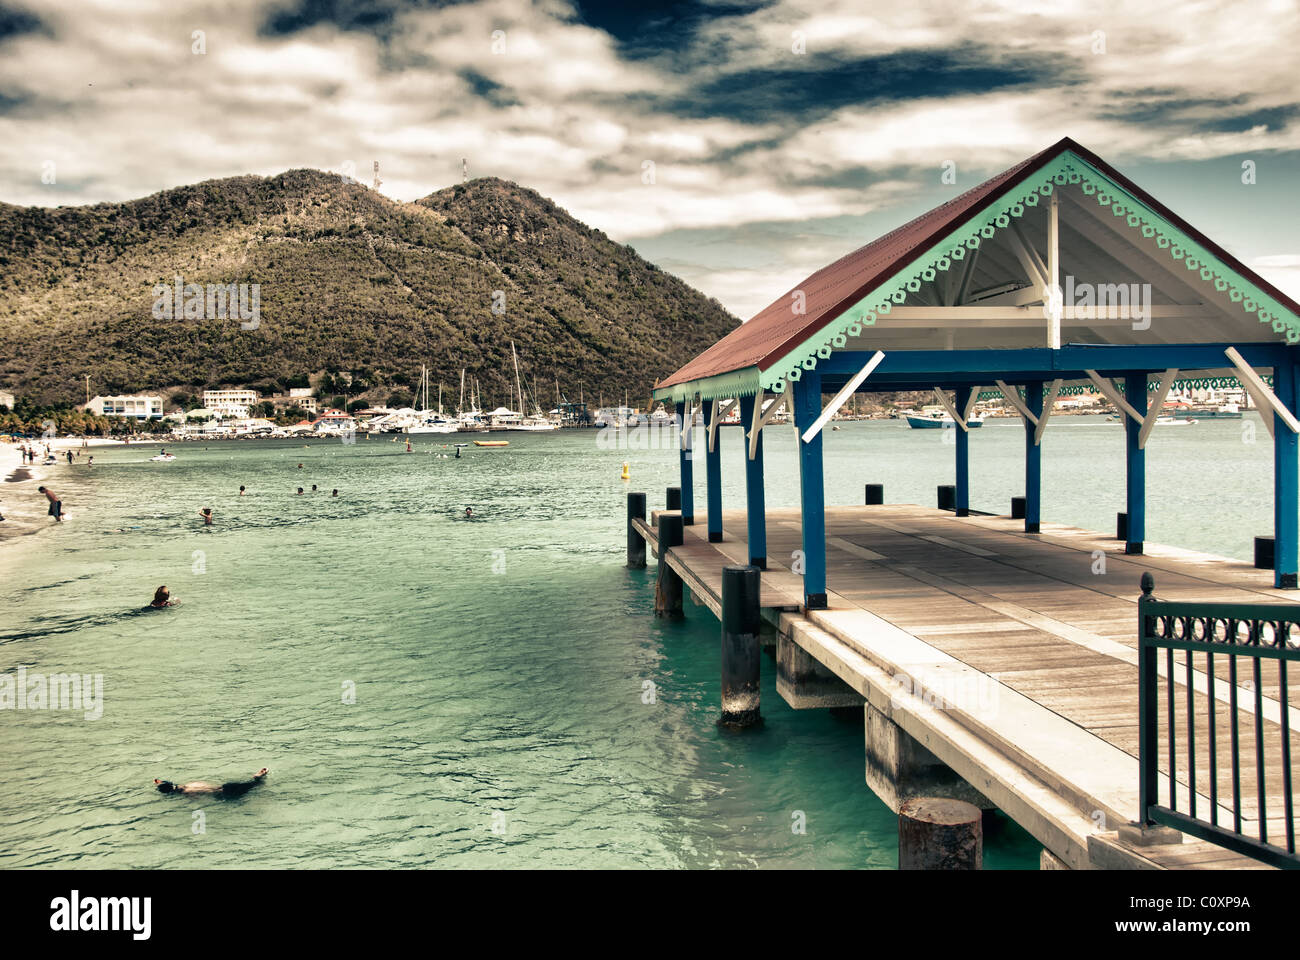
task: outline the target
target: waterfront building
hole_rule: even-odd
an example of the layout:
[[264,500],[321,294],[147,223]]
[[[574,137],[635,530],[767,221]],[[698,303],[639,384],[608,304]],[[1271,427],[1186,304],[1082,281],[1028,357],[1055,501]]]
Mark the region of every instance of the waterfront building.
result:
[[139,420],[159,419],[163,418],[163,402],[160,395],[114,395],[112,396],[95,396],[85,406],[86,411],[100,416],[128,418]]

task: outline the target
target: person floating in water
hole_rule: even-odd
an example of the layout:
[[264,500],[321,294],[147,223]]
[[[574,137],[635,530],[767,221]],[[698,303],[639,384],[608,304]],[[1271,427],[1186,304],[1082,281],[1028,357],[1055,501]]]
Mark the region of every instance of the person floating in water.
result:
[[170,598],[169,589],[164,585],[160,585],[156,591],[153,600],[149,606],[152,608],[161,608],[174,606],[175,604]]
[[202,508],[199,514],[201,518],[203,518],[205,526],[211,526],[213,523],[213,519],[212,508]]
[[338,497],[338,491],[335,487],[333,490],[331,495],[334,497]]
[[159,792],[166,794],[215,795],[224,798],[238,798],[262,783],[269,772],[267,768],[263,768],[248,781],[233,781],[218,785],[201,781],[179,784],[155,778],[154,782]]
[[311,489],[313,493],[317,492],[317,484],[312,484]]
[[54,517],[57,523],[62,521],[62,505],[61,501],[54,493],[43,486],[39,486],[37,490],[46,496],[49,502],[48,515]]
[[297,491],[297,495],[302,495],[304,492],[304,488],[298,486]]
[[472,507],[466,507],[465,512],[465,516],[467,519],[473,517]]
[[242,485],[239,488],[239,495],[241,496],[245,495],[245,487],[246,486]]

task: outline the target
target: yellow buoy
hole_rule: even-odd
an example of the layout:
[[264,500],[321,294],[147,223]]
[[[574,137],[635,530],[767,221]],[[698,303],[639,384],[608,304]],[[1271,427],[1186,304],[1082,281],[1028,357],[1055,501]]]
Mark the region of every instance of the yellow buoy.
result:
[[621,480],[630,480],[630,476],[629,463],[625,461],[622,466],[622,471]]

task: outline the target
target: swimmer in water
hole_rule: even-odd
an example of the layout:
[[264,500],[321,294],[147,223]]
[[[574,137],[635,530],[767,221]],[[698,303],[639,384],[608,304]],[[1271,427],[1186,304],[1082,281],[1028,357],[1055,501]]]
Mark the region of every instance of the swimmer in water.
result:
[[304,464],[300,463],[297,465],[298,469],[303,469],[303,465]]
[[465,518],[472,518],[473,514],[472,507],[467,507],[465,510]]
[[338,491],[337,489],[333,489],[332,494],[332,496],[337,497],[338,495]]
[[165,585],[161,585],[156,591],[153,600],[149,606],[152,608],[161,608],[174,606],[174,602],[170,600],[169,590]]
[[297,490],[297,495],[301,495],[304,493],[304,489],[302,487],[298,487]]
[[203,518],[205,527],[213,524],[212,508],[202,508],[198,515]]
[[220,785],[199,781],[183,784],[179,784],[155,778],[154,782],[158,791],[165,794],[177,793],[182,794],[215,795],[224,798],[234,798],[242,796],[254,787],[261,784],[269,771],[263,768],[249,780],[228,782]]
[[239,488],[239,495],[241,496],[245,495],[245,487],[246,486],[242,485]]
[[317,484],[312,484],[311,489],[313,493],[317,492]]

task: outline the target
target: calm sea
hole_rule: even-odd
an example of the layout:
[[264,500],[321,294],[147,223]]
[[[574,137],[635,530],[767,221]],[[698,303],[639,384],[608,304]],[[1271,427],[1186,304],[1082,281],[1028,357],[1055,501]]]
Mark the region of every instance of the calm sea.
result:
[[[505,450],[469,448],[458,461],[445,436],[416,437],[413,454],[387,439],[301,443],[270,441],[178,445],[174,464],[147,462],[155,447],[95,449],[96,465],[50,468],[70,518],[64,525],[0,545],[0,672],[103,674],[103,716],[93,721],[73,711],[0,711],[6,771],[0,782],[0,867],[894,867],[897,819],[865,788],[861,723],[784,706],[764,660],[763,729],[736,735],[718,730],[718,625],[705,608],[689,605],[685,622],[665,624],[652,617],[653,572],[624,569],[624,502],[627,489],[646,490],[655,509],[676,479],[675,449],[617,449],[589,430],[555,435],[513,435]],[[1253,535],[1271,530],[1271,442],[1239,421],[1205,422],[1189,428],[1158,428],[1148,450],[1149,539],[1248,559]],[[888,501],[934,504],[936,484],[950,482],[953,447],[942,434],[889,421],[847,424],[825,436],[828,503],[862,503],[864,482],[884,482]],[[1044,518],[1110,531],[1123,504],[1123,430],[1093,417],[1054,420],[1044,446]],[[1017,421],[991,421],[972,438],[973,507],[1002,512],[1021,486],[1024,442]],[[264,766],[272,770],[266,785],[235,802],[161,796],[152,779],[231,781]],[[792,428],[776,427],[766,438],[769,504],[798,503]],[[1039,846],[1005,821],[986,838],[988,867],[1035,867]],[[738,429],[723,430],[726,505],[743,506],[743,470]],[[181,603],[174,610],[141,612],[160,583]],[[197,512],[212,506],[217,524],[204,530]],[[618,479],[623,460],[631,463],[632,483]]]

